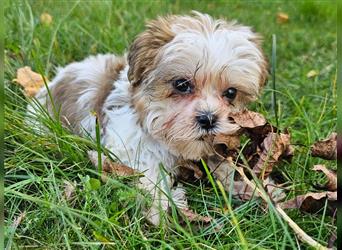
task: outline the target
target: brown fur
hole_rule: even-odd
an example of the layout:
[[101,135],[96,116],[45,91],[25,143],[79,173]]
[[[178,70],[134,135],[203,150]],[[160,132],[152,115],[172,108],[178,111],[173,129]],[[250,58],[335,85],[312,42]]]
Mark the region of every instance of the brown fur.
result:
[[157,65],[156,58],[160,48],[164,45],[171,41],[175,35],[171,30],[171,24],[174,19],[174,16],[170,16],[163,18],[160,17],[156,20],[152,21],[147,24],[147,30],[140,34],[135,40],[130,48],[128,56],[129,71],[128,72],[128,78],[134,87],[139,85],[142,81],[153,69]]
[[[87,115],[89,114],[89,110],[80,110],[76,103],[82,94],[82,92],[90,88],[90,85],[95,84],[92,82],[77,82],[76,77],[76,72],[70,71],[64,75],[64,77],[50,89],[56,111],[59,112],[59,118],[63,124],[69,127],[75,132],[79,133],[80,129],[79,125],[81,120]],[[102,117],[102,107],[106,98],[114,87],[113,83],[118,78],[120,71],[122,71],[126,64],[126,59],[123,57],[116,57],[115,60],[109,60],[106,62],[106,66],[104,74],[98,76],[97,88],[97,92],[93,98],[89,100],[89,104],[90,110],[96,113],[101,121]],[[52,106],[51,101],[47,97],[47,106],[51,112]],[[75,127],[71,127],[72,124]]]
[[106,65],[106,70],[104,75],[102,75],[100,81],[102,85],[102,87],[98,89],[98,93],[95,100],[95,105],[94,109],[100,120],[102,120],[102,108],[105,101],[107,97],[113,88],[113,82],[114,82],[118,79],[119,73],[123,70],[126,65],[126,58],[122,57],[118,57],[115,61],[109,61]]

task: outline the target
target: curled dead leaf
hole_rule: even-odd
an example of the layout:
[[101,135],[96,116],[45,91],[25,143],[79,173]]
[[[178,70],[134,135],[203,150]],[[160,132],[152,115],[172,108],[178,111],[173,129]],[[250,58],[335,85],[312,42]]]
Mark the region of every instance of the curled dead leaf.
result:
[[119,163],[110,161],[107,159],[106,158],[102,167],[103,167],[103,171],[108,172],[106,173],[111,173],[117,176],[125,177],[135,175],[139,173],[135,170],[124,164]]
[[49,13],[45,12],[41,14],[40,18],[40,22],[45,25],[47,25],[47,26],[51,24],[53,19],[51,15]]
[[313,169],[315,171],[319,171],[323,172],[326,176],[328,180],[328,182],[323,186],[328,189],[326,190],[332,191],[336,191],[337,189],[337,174],[335,171],[327,169],[324,165],[315,165]]
[[[242,179],[240,174],[234,170],[234,163],[232,158],[230,157],[222,161],[217,161],[216,157],[211,157],[207,160],[207,164],[215,178],[221,182],[224,189],[229,193],[235,198],[240,200],[245,201],[249,200],[253,198],[259,197],[259,193],[255,191],[255,189],[250,186]],[[281,188],[276,185],[270,178],[266,178],[262,183],[266,189],[272,199],[278,201],[284,199],[284,193]]]
[[232,196],[239,199],[243,201],[251,200],[251,199],[259,196],[255,189],[254,189],[241,180],[236,180],[238,181],[234,181],[232,190],[227,190],[231,188],[229,186],[224,188],[228,192],[232,192]]
[[203,177],[203,173],[199,167],[195,162],[188,160],[187,161],[183,160],[176,164],[176,168],[178,173],[177,177],[181,180],[187,182],[193,182],[196,180],[202,179]]
[[254,173],[262,179],[265,179],[269,175],[273,168],[279,161],[281,157],[287,154],[293,154],[293,149],[290,143],[290,135],[281,133],[280,134],[274,133],[269,133],[267,137],[264,140],[261,146],[262,151],[259,155],[259,159],[253,168]]
[[257,127],[264,126],[267,122],[264,116],[259,113],[255,112],[246,109],[240,112],[230,114],[229,117],[231,119],[242,128],[253,128]]
[[219,156],[223,158],[226,158],[233,155],[238,149],[240,145],[240,136],[238,135],[230,135],[220,134],[216,136],[215,137],[213,141],[213,146],[215,153]]
[[[124,164],[112,161],[102,154],[102,174],[101,178],[105,183],[108,179],[108,174],[113,174],[117,176],[124,177],[132,176],[137,175],[142,175],[138,171]],[[96,151],[88,151],[88,156],[90,160],[97,169],[98,167],[98,152]]]
[[[280,203],[276,203],[275,205],[275,209],[278,213],[288,224],[301,241],[306,243],[310,246],[314,247],[316,249],[328,249],[316,241],[306,233],[288,216],[280,205]],[[268,201],[267,195],[266,195],[261,191],[259,187],[257,187],[254,183],[250,181],[246,175],[244,173],[243,169],[240,167],[235,167],[235,170],[238,171],[244,181],[251,187],[256,189],[256,190],[260,195],[264,202]]]
[[283,24],[283,23],[287,23],[289,19],[289,17],[287,13],[282,12],[278,12],[277,15],[277,22]]
[[311,146],[311,152],[312,156],[317,157],[319,157],[328,160],[336,160],[337,158],[337,134],[338,133],[334,132],[330,134],[330,135],[327,139],[319,141],[318,141]]
[[315,213],[322,209],[325,205],[325,202],[328,201],[328,208],[327,210],[328,214],[332,215],[336,208],[337,204],[337,192],[333,192],[327,191],[328,192],[324,192],[316,193],[312,192],[302,195],[297,196],[293,199],[280,203],[279,202],[279,206],[283,209],[299,209],[306,212]]
[[212,217],[208,216],[203,216],[198,214],[194,211],[188,208],[184,208],[180,209],[180,211],[184,217],[185,216],[190,222],[201,222],[208,223],[212,221],[213,219]]
[[250,138],[250,142],[244,146],[242,153],[249,166],[253,171],[262,181],[264,185],[273,184],[273,186],[269,186],[270,192],[270,196],[276,200],[282,199],[284,195],[281,189],[277,187],[274,183],[269,183],[267,178],[272,171],[275,165],[279,163],[281,159],[292,156],[294,150],[290,143],[290,135],[286,130],[286,133],[276,133],[277,129],[267,122],[264,116],[258,113],[246,109],[241,112],[231,114],[229,118],[239,125],[242,129],[234,135],[230,135],[220,134],[215,136],[212,140],[212,144],[216,155],[208,158],[208,165],[215,177],[222,183],[224,188],[234,196],[242,200],[248,200],[255,196],[259,196],[255,192],[235,174],[233,179],[231,178],[232,174],[232,168],[231,164],[243,164],[247,163],[239,158],[237,159],[240,148],[240,136],[244,133]]
[[44,86],[44,79],[47,83],[48,79],[41,76],[41,75],[31,70],[32,69],[28,66],[24,66],[26,67],[19,68],[17,71],[17,75],[15,79],[12,80],[17,83],[23,87],[25,95],[29,97],[33,97],[40,89],[40,88]]

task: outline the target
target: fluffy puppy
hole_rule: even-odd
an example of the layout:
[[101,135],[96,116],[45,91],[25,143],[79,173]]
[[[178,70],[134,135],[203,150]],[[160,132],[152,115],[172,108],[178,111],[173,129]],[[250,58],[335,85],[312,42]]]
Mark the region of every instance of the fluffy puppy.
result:
[[[198,160],[213,154],[212,147],[202,138],[220,133],[231,134],[237,132],[238,126],[228,119],[228,113],[240,110],[248,103],[256,99],[267,75],[266,62],[260,43],[260,36],[247,27],[220,19],[216,20],[208,15],[195,12],[190,16],[181,16],[175,15],[160,17],[146,25],[146,30],[136,37],[126,56],[121,57],[111,54],[91,56],[80,62],[74,62],[59,70],[49,87],[54,106],[46,89],[42,89],[36,97],[52,113],[53,106],[60,110],[60,120],[75,133],[95,137],[96,116],[101,125],[101,143],[117,156],[123,163],[144,173],[139,186],[151,193],[153,200],[152,206],[146,214],[147,219],[155,225],[160,224],[160,209],[167,210],[171,198],[178,207],[187,206],[184,191],[180,186],[174,186],[174,177],[178,174],[173,165],[180,159]],[[160,175],[165,169],[166,175]]]

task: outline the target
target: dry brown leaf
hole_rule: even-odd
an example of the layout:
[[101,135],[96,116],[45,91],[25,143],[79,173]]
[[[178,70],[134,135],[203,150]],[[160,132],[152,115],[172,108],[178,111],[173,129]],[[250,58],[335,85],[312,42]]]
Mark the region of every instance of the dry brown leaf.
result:
[[[24,88],[24,92],[26,96],[31,97],[33,97],[40,89],[40,88],[44,86],[44,78],[39,74],[31,70],[30,66],[27,66],[20,68],[17,70],[17,74],[16,79],[12,80],[15,82],[19,84]],[[46,83],[48,81],[46,77],[45,79]]]
[[[236,135],[226,135],[222,134],[215,136],[212,140],[213,146],[216,156],[209,158],[207,164],[218,181],[219,179],[226,191],[231,192],[233,196],[243,200],[249,200],[253,197],[259,195],[245,183],[235,174],[232,181],[232,168],[231,164],[236,164],[240,143],[240,136],[243,132],[252,140],[244,147],[242,153],[248,164],[262,181],[264,185],[273,185],[268,187],[270,196],[275,200],[280,200],[285,197],[283,191],[273,183],[268,182],[269,180],[268,176],[275,165],[279,163],[281,159],[293,155],[293,148],[290,144],[290,135],[287,133],[276,134],[277,129],[267,122],[264,116],[258,113],[246,109],[241,112],[231,114],[229,118],[244,129],[238,131]],[[237,164],[245,164],[239,159]],[[226,160],[224,162],[220,161],[222,158]]]
[[221,158],[226,158],[233,155],[238,149],[240,145],[240,136],[236,135],[230,135],[220,134],[216,136],[215,137],[213,141],[213,147],[217,155],[223,157]]
[[197,164],[196,164],[192,161],[187,161],[183,160],[176,164],[177,173],[178,171],[177,177],[181,180],[187,182],[195,182],[195,181],[203,178],[203,173]]
[[290,144],[290,135],[281,133],[280,134],[274,133],[269,133],[267,137],[266,137],[261,145],[262,151],[259,155],[259,159],[253,168],[254,173],[262,179],[265,179],[269,175],[273,168],[279,161],[281,156],[294,152]]
[[47,26],[51,24],[53,19],[51,15],[49,13],[45,12],[41,14],[40,18],[40,22],[45,25],[47,25]]
[[297,196],[293,199],[280,203],[279,204],[280,207],[284,209],[299,209],[306,212],[314,213],[320,210],[324,207],[326,200],[328,200],[328,206],[327,213],[332,214],[336,208],[337,202],[337,192],[333,192],[327,191],[328,192],[324,192],[316,193],[312,192],[302,195]]
[[287,23],[289,19],[289,17],[287,13],[282,12],[278,12],[277,15],[277,22],[283,24],[283,23]]
[[[259,197],[259,193],[245,182],[241,177],[239,173],[237,172],[234,173],[234,167],[230,166],[230,164],[234,164],[229,158],[220,164],[220,165],[213,168],[209,161],[208,165],[212,170],[215,178],[221,182],[225,190],[233,196],[233,197],[243,201],[252,200],[250,199]],[[284,199],[285,195],[282,188],[276,185],[270,178],[266,178],[262,183],[270,197],[275,201],[279,201]],[[234,174],[234,178],[232,178],[232,174]]]
[[337,158],[337,134],[338,133],[334,132],[330,134],[330,135],[327,139],[320,141],[318,141],[311,146],[311,152],[312,156],[317,157],[319,157],[328,160],[336,160]]
[[234,189],[230,190],[229,191],[230,187],[224,187],[227,192],[229,192],[231,191],[233,196],[243,201],[247,201],[252,199],[253,198],[259,197],[259,195],[256,191],[256,190],[247,185],[246,182],[238,180],[236,181],[234,181],[233,188]]
[[267,179],[263,180],[263,185],[269,196],[272,198],[273,202],[279,202],[285,199],[286,198],[286,194],[285,194],[283,185],[281,184],[276,184],[274,180],[270,178],[265,178]]
[[229,117],[231,119],[242,128],[253,128],[257,127],[264,126],[267,122],[264,116],[259,113],[255,112],[246,109],[244,110],[236,113],[232,113]]
[[104,162],[104,163],[102,166],[104,171],[108,173],[111,173],[117,176],[120,176],[125,177],[134,175],[138,174],[138,172],[130,167],[124,164],[119,163],[110,161],[107,158]]
[[180,210],[183,215],[191,222],[201,222],[208,223],[212,221],[213,219],[212,217],[208,216],[204,216],[200,215],[188,208],[181,208]]
[[[106,182],[108,178],[108,174],[113,174],[117,176],[126,177],[136,175],[141,175],[139,172],[124,164],[111,161],[106,156],[102,154],[101,159],[102,157],[102,175],[101,177],[102,181]],[[98,152],[96,151],[88,151],[88,156],[90,160],[97,169],[98,167]]]
[[[316,249],[328,249],[316,241],[301,229],[284,211],[283,208],[279,205],[282,203],[275,203],[275,208],[278,213],[288,224],[293,230],[300,240],[315,248]],[[268,201],[268,197],[261,191],[259,187],[257,187],[254,183],[250,181],[246,175],[245,176],[243,169],[239,167],[234,166],[235,170],[239,173],[242,178],[249,186],[257,191],[262,199],[266,202]]]
[[268,133],[273,132],[277,132],[278,130],[277,128],[268,123],[265,124],[265,125],[252,128],[248,128],[247,131],[248,136],[252,139],[257,141],[266,137]]
[[313,169],[315,171],[319,171],[323,172],[326,176],[328,180],[328,182],[323,186],[328,189],[326,190],[332,191],[336,191],[337,189],[337,174],[335,171],[327,169],[324,165],[315,165]]

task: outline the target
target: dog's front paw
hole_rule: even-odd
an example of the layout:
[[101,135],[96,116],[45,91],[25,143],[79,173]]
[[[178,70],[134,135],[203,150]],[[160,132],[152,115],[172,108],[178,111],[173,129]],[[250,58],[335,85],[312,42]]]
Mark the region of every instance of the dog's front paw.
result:
[[166,213],[165,212],[165,211],[160,210],[160,208],[153,206],[147,211],[146,211],[143,213],[146,220],[151,224],[156,227],[161,225],[161,221],[163,216],[161,215]]

